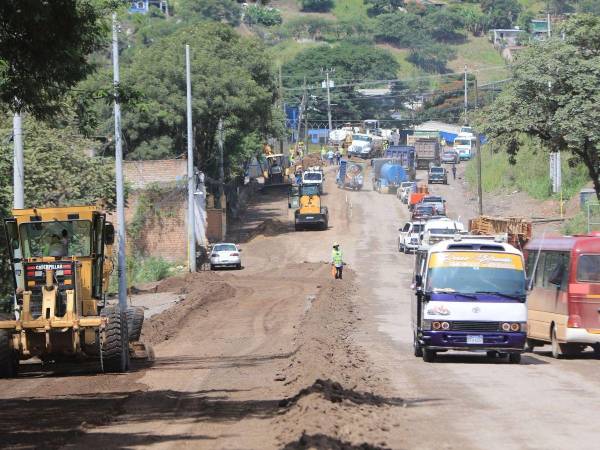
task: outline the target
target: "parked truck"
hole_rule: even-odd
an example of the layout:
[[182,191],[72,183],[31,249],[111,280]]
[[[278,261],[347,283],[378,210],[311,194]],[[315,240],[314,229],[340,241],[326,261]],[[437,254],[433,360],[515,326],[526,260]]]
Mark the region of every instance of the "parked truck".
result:
[[432,165],[440,165],[440,145],[437,137],[421,137],[416,139],[414,144],[417,169],[428,169]]
[[372,177],[373,189],[381,193],[387,193],[391,192],[395,193],[402,182],[408,181],[408,176],[400,160],[388,158],[380,158],[373,160],[373,168]]
[[344,159],[341,160],[336,180],[339,188],[342,188],[354,190],[361,190],[363,186],[365,170],[365,164]]

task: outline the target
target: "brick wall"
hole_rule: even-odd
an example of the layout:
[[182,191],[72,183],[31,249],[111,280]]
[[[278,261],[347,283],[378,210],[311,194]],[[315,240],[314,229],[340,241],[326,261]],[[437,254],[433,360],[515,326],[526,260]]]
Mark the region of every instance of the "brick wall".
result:
[[133,161],[125,161],[123,167],[125,180],[135,189],[141,189],[152,183],[172,183],[176,182],[183,183],[187,180],[187,160],[183,159],[174,159],[172,160],[155,160]]

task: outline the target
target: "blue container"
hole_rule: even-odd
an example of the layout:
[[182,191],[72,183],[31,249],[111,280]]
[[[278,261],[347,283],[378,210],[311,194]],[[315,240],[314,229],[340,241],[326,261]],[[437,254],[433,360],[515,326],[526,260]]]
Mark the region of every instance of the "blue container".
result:
[[387,184],[392,185],[398,185],[402,182],[407,181],[408,179],[406,172],[400,164],[396,163],[385,163],[381,168],[381,174],[380,178],[383,180],[386,180]]

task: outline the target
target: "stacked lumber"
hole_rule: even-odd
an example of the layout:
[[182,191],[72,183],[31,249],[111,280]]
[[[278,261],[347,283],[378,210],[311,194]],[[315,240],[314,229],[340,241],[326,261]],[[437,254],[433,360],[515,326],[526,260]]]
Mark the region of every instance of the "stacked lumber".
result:
[[522,249],[526,243],[531,239],[532,233],[532,225],[531,221],[517,217],[509,217],[505,218],[501,217],[481,216],[469,221],[469,230],[471,234],[480,235],[493,235],[506,234],[508,238],[508,243]]

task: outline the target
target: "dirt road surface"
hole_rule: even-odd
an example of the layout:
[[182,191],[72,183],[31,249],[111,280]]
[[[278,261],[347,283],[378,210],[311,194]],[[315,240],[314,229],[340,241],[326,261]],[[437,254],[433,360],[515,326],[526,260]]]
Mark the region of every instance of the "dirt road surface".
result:
[[[403,448],[503,449],[598,448],[600,433],[596,425],[600,394],[599,361],[587,354],[578,359],[554,361],[545,349],[525,357],[519,366],[477,355],[439,355],[439,362],[430,365],[412,356],[409,305],[412,298],[409,282],[413,257],[396,252],[396,228],[408,217],[405,208],[395,197],[370,191],[370,182],[362,192],[345,192],[334,187],[334,171],[328,170],[325,203],[330,209],[330,230],[319,232],[294,232],[285,192],[260,194],[247,214],[253,228],[238,229],[242,241],[244,270],[200,273],[163,281],[158,290],[180,296],[180,301],[145,324],[144,339],[153,344],[156,358],[152,364],[138,364],[130,374],[101,376],[90,371],[68,374],[61,370],[28,366],[17,380],[0,380],[0,447],[104,448],[309,449],[368,449]],[[475,212],[460,184],[432,188],[447,198],[450,214],[466,219]],[[332,280],[327,262],[333,240],[340,241],[347,263],[343,281]]]

